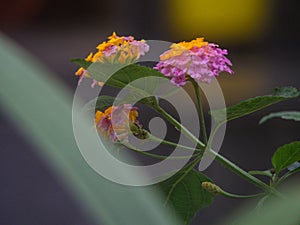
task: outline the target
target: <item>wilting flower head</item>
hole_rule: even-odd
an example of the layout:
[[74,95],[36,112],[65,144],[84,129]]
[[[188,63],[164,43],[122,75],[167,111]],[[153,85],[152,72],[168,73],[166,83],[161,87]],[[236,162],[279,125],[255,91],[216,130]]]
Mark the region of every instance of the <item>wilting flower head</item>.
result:
[[166,76],[171,78],[172,83],[178,86],[182,86],[186,83],[187,77],[190,77],[197,81],[208,83],[210,83],[212,78],[218,76],[222,72],[227,72],[231,74],[234,72],[229,67],[233,65],[226,56],[228,54],[227,50],[218,48],[218,45],[206,42],[205,43],[203,38],[198,38],[189,42],[185,42],[175,43],[171,45],[170,49],[163,53],[160,57],[160,61],[154,68],[158,70]]
[[121,141],[125,140],[126,142],[130,131],[132,126],[140,126],[137,120],[138,114],[137,108],[132,106],[131,104],[124,104],[116,106],[112,106],[108,108],[103,112],[97,110],[95,117],[95,124],[98,132],[107,137],[113,142]]
[[[118,36],[114,31],[113,34],[109,37],[107,42],[103,42],[97,46],[97,50],[98,50],[95,54],[91,53],[89,55],[85,60],[89,62],[116,63],[128,64],[136,61],[143,55],[149,51],[149,45],[143,40],[136,41],[134,37],[130,36],[126,37],[127,36]],[[75,75],[80,76],[79,85],[84,77],[90,78],[90,76],[84,68],[79,68]],[[97,84],[101,86],[104,84],[93,79],[92,88]]]

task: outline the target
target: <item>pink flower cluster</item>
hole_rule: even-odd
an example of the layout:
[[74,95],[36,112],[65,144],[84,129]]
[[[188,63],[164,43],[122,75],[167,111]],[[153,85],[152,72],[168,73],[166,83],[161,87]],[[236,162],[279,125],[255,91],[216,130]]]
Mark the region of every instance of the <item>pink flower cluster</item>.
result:
[[177,86],[181,86],[185,85],[187,78],[190,77],[197,81],[208,83],[210,83],[213,77],[217,77],[221,72],[227,72],[233,75],[233,72],[230,67],[232,64],[226,56],[228,54],[227,50],[218,48],[218,45],[205,42],[201,42],[199,45],[199,41],[197,38],[198,44],[193,45],[194,42],[184,42],[172,45],[170,50],[168,50],[160,56],[160,62],[153,68],[158,70],[166,76],[171,78],[171,82]]

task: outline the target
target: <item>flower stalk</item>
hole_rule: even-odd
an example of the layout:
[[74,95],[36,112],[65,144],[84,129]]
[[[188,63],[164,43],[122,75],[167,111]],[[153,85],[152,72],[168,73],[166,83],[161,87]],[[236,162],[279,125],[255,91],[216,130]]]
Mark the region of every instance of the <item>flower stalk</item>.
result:
[[202,130],[203,140],[204,144],[207,145],[208,141],[206,129],[205,121],[204,117],[203,106],[200,93],[198,84],[197,83],[194,79],[190,79],[193,85],[197,100],[198,109],[199,115],[200,118],[199,118]]

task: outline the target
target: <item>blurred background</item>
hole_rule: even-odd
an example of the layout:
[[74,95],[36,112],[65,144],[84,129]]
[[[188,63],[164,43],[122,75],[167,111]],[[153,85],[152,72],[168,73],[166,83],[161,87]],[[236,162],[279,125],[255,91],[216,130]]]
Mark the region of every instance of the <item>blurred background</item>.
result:
[[[235,75],[222,75],[219,79],[227,104],[231,105],[249,97],[271,93],[275,87],[292,85],[300,89],[299,64],[300,15],[297,1],[247,0],[208,1],[196,0],[164,0],[140,1],[136,0],[120,1],[122,0],[110,1],[91,0],[87,2],[77,2],[69,0],[21,0],[1,1],[0,27],[1,31],[30,53],[39,61],[56,74],[58,79],[73,92],[77,85],[77,77],[73,76],[77,66],[69,62],[71,58],[84,57],[114,31],[121,35],[132,35],[138,38],[164,40],[172,42],[192,39],[196,37],[205,37],[207,41],[216,43],[229,50],[229,57],[234,65]],[[0,159],[0,224],[22,225],[45,224],[57,225],[70,224],[77,225],[96,224],[82,213],[81,206],[75,203],[59,180],[53,175],[34,152],[32,146],[0,111],[1,154]],[[270,157],[276,148],[291,141],[299,140],[300,124],[285,121],[273,120],[258,127],[259,119],[270,112],[284,110],[300,110],[300,102],[299,98],[269,108],[228,124],[226,136],[221,152],[226,156],[247,170],[256,169],[266,169],[271,167]],[[194,220],[192,224],[212,224],[221,220],[245,203],[242,201],[217,197],[212,206],[200,212]],[[218,184],[230,192],[245,194],[255,192],[256,189],[215,163],[205,172]],[[15,165],[23,169],[17,171]]]

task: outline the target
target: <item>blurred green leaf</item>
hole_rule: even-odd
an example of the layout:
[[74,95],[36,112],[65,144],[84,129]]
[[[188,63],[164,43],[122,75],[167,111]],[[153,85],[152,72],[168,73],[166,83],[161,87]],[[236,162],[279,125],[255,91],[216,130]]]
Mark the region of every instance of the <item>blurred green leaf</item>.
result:
[[268,115],[263,117],[259,122],[259,124],[261,124],[273,118],[279,118],[283,119],[288,120],[300,121],[300,112],[296,111],[284,111],[282,112],[272,113]]
[[289,186],[287,190],[286,186],[283,190],[283,192],[287,198],[285,199],[268,197],[262,206],[261,204],[260,207],[255,209],[255,201],[246,207],[240,207],[235,210],[235,215],[231,216],[226,220],[221,220],[220,225],[296,225],[300,224],[300,202],[299,187],[299,183],[295,183],[293,186]]
[[183,179],[179,180],[184,173],[184,171],[179,172],[170,178],[160,183],[159,186],[163,191],[168,198],[166,204],[167,207],[174,208],[177,213],[183,220],[183,224],[188,225],[192,219],[198,211],[202,208],[209,206],[212,202],[214,198],[213,194],[202,188],[201,184],[205,181],[212,181],[203,174],[195,170],[191,170]]
[[[67,87],[56,80],[54,75],[48,72],[27,54],[0,34],[0,60],[1,64],[0,89],[0,97],[1,107],[19,129],[38,146],[36,150],[39,155],[64,185],[65,189],[85,213],[90,220],[94,220],[96,224],[115,225],[121,224],[138,225],[178,224],[177,221],[171,220],[167,211],[161,205],[161,200],[158,193],[151,192],[141,188],[121,185],[110,181],[96,173],[86,162],[79,150],[74,136],[72,122],[72,109],[73,91],[69,91]],[[82,135],[90,134],[92,129],[84,117],[80,124]],[[111,172],[130,179],[134,175],[126,170],[121,171],[116,168],[109,168]],[[98,151],[91,142],[89,147]]]
[[278,148],[274,154],[272,158],[272,163],[274,167],[277,174],[278,174],[292,164],[300,160],[300,142],[292,142],[292,143],[284,145],[284,146]]
[[[216,110],[211,112],[211,113],[216,121],[216,122],[220,123],[224,123],[244,116],[257,111],[266,107],[284,100],[286,100],[300,96],[300,92],[294,87],[283,87],[281,88],[276,88],[274,91],[273,95],[270,95],[260,96],[246,100],[243,101],[235,105],[227,107],[226,109]],[[227,113],[227,118],[225,121],[223,116],[226,111]]]

